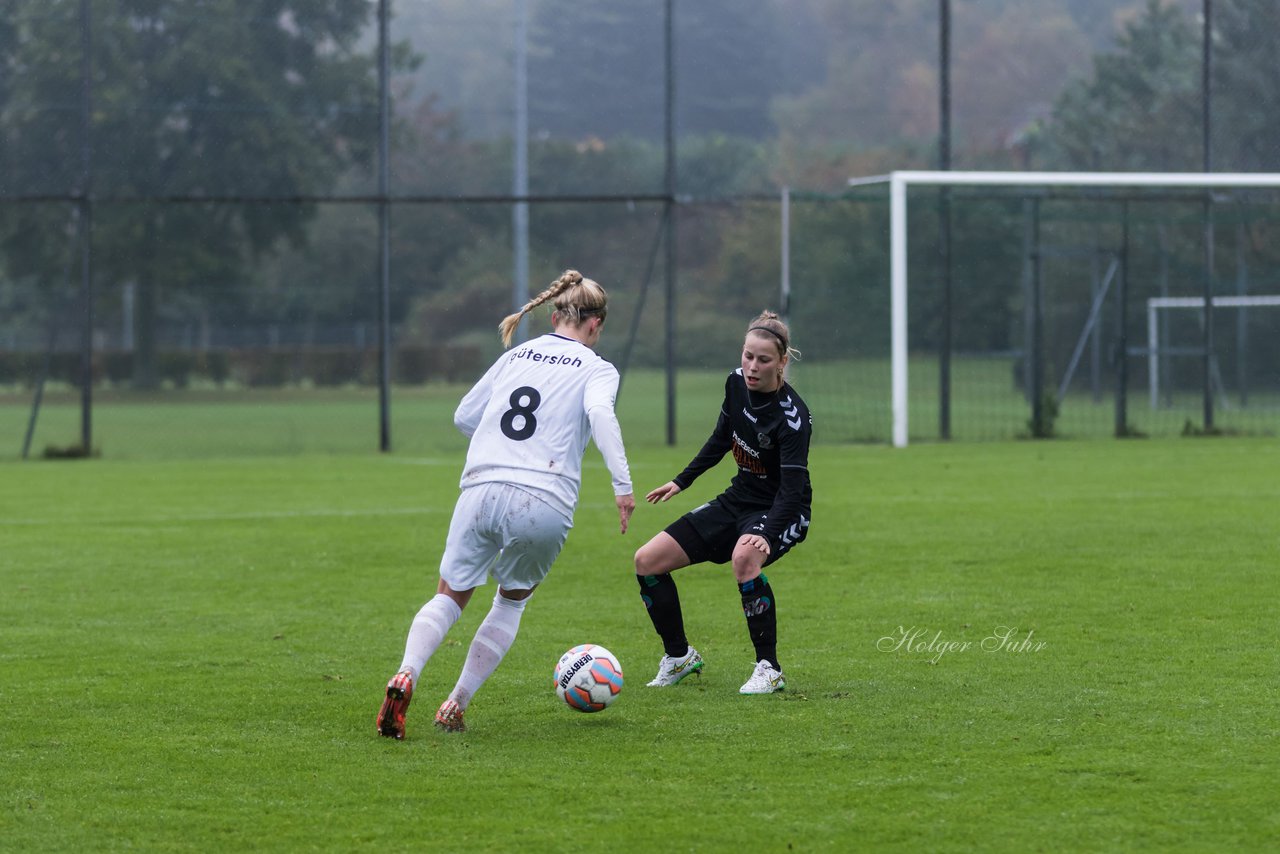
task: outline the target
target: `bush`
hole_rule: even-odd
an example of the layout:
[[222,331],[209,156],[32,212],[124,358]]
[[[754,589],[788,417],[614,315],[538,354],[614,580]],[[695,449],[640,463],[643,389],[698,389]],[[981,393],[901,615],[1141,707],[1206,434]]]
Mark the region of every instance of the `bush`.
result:
[[[156,356],[157,379],[168,387],[185,388],[197,380],[221,385],[229,381],[248,387],[276,387],[304,383],[325,386],[377,384],[378,376],[378,355],[375,349],[339,348],[257,348],[226,351],[165,351]],[[437,345],[399,348],[392,355],[392,382],[416,386],[434,380],[453,382],[474,380],[485,367],[480,347],[469,345]],[[43,370],[46,356],[40,353],[0,351],[0,385],[34,385]],[[128,386],[134,374],[135,353],[114,351],[94,353],[93,372],[94,382],[109,381],[112,385]],[[81,379],[80,354],[61,352],[50,356],[48,381],[63,382],[78,387]]]

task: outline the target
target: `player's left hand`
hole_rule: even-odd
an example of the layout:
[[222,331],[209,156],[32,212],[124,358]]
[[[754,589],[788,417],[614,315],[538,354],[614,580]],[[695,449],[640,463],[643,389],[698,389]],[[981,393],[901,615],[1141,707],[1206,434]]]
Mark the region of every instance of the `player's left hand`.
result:
[[770,553],[771,549],[767,538],[759,535],[748,534],[742,536],[739,541],[739,545],[750,547],[760,552],[767,557]]
[[627,533],[629,521],[634,511],[636,505],[632,494],[615,496],[615,502],[619,513],[620,523],[620,532],[623,534]]

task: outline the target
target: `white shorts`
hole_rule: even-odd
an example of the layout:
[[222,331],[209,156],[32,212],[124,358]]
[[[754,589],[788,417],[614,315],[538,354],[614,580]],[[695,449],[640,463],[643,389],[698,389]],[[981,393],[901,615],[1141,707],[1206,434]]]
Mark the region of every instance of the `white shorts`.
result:
[[535,492],[504,483],[492,482],[464,488],[455,506],[440,567],[440,576],[453,590],[460,591],[482,586],[490,576],[505,590],[531,589],[544,580],[565,542],[572,523]]

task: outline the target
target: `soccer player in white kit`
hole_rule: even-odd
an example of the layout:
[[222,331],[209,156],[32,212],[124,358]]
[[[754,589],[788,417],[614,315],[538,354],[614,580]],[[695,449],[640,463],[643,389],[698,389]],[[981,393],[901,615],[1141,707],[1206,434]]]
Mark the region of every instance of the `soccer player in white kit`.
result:
[[578,499],[582,459],[588,440],[593,438],[611,473],[621,532],[625,534],[635,505],[622,437],[614,408],[620,378],[616,369],[590,349],[598,342],[607,311],[607,295],[600,285],[571,269],[499,326],[506,347],[523,315],[548,301],[553,302],[552,331],[503,354],[463,398],[454,415],[455,425],[471,440],[442,559],[437,594],[417,612],[409,631],[402,663],[390,681],[375,723],[379,735],[404,739],[405,714],[424,667],[477,589],[491,577],[499,584],[490,611],[476,631],[458,681],[435,715],[436,726],[451,732],[464,731],[464,712],[476,692],[497,667],[513,643],[527,599],[547,574],[566,540]]

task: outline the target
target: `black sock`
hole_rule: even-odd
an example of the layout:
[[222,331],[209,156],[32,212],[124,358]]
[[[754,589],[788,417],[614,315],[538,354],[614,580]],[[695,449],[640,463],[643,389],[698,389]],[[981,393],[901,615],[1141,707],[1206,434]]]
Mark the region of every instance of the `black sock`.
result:
[[657,632],[662,639],[665,654],[672,657],[682,657],[688,652],[688,644],[684,630],[681,608],[676,584],[669,573],[659,575],[637,576],[644,602],[651,620]]
[[762,574],[756,578],[742,583],[738,585],[749,634],[754,647],[756,660],[767,660],[775,669],[782,670],[777,658],[776,605],[773,591],[766,576]]

